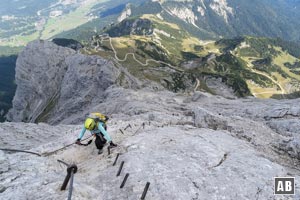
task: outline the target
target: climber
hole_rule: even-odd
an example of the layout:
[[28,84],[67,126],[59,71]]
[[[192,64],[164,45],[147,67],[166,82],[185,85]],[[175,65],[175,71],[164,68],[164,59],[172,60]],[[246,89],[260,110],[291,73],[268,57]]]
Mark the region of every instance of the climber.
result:
[[84,135],[86,130],[89,130],[94,137],[96,137],[95,142],[95,144],[98,150],[98,154],[101,154],[103,150],[102,150],[107,141],[108,143],[109,141],[110,147],[116,147],[117,145],[113,143],[111,138],[109,134],[107,132],[107,127],[106,123],[109,118],[106,116],[100,113],[91,113],[86,119],[84,125],[84,126],[77,140],[76,139],[76,144],[81,145],[81,140]]

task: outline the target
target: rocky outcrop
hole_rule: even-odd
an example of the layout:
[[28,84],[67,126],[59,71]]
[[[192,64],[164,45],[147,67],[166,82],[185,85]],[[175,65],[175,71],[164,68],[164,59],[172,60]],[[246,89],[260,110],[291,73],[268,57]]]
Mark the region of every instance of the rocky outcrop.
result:
[[16,74],[16,82],[18,86],[13,102],[13,107],[9,112],[7,116],[7,120],[19,122],[21,121],[28,122],[46,121],[50,123],[57,123],[68,116],[80,112],[88,113],[96,105],[102,102],[104,99],[105,90],[118,82],[122,74],[122,83],[126,84],[132,87],[137,86],[137,80],[131,77],[129,73],[120,66],[117,67],[113,62],[97,56],[88,56],[77,53],[73,50],[68,48],[58,46],[51,42],[38,40],[28,44],[28,45],[20,54],[17,61]]
[[150,35],[152,34],[154,29],[153,24],[150,20],[146,19],[138,18],[134,18],[130,19],[126,19],[122,21],[118,24],[106,31],[109,35],[111,37],[118,37],[128,35]]
[[203,128],[207,128],[215,130],[221,129],[222,130],[227,130],[227,125],[228,127],[227,121],[219,116],[216,115],[211,113],[208,111],[202,108],[198,108],[194,110],[194,114],[195,118],[194,117],[195,122],[194,122],[196,127]]
[[265,123],[277,133],[285,137],[279,141],[276,141],[273,145],[274,148],[277,149],[280,154],[284,154],[296,159],[300,161],[300,135],[299,137],[300,129],[300,107],[298,103],[294,105],[282,105],[280,106],[278,105],[268,111],[264,114],[264,118],[268,121]]
[[187,23],[189,23],[198,28],[199,28],[196,24],[196,20],[197,22],[198,18],[195,14],[192,9],[192,7],[186,7],[182,5],[179,7],[170,8],[169,11],[167,8],[166,11],[171,15],[175,16],[184,21]]
[[56,100],[55,107],[51,113],[48,118],[45,114],[46,119],[49,118],[51,123],[57,123],[62,119],[67,118],[70,114],[79,112],[84,113],[89,110],[94,106],[102,102],[105,98],[104,93],[107,88],[116,83],[116,81],[120,74],[120,70],[116,68],[112,62],[100,58],[96,56],[88,56],[77,54],[67,58],[66,61],[69,67],[69,69],[65,74],[64,78],[61,83],[61,87],[59,92],[59,96]]
[[132,11],[131,10],[131,5],[129,4],[127,4],[125,8],[120,15],[117,20],[119,22],[120,22],[131,16]]
[[[241,139],[248,141],[256,146],[260,146],[260,148],[265,148],[266,151],[270,152],[270,148],[274,150],[281,155],[285,157],[286,156],[295,159],[296,164],[300,158],[299,131],[300,133],[300,110],[299,99],[291,100],[279,100],[269,99],[267,100],[257,99],[250,97],[246,99],[229,100],[225,100],[221,97],[217,97],[218,101],[212,101],[210,97],[201,97],[196,99],[196,101],[186,101],[191,104],[199,107],[205,108],[206,112],[202,112],[204,116],[210,116],[210,118],[216,117],[220,117],[228,122],[226,131],[227,130],[233,135]],[[200,124],[205,127],[211,124],[206,122],[206,118],[203,117]],[[211,120],[213,125],[218,120]],[[228,121],[228,117],[232,119]]]
[[56,98],[59,92],[64,75],[69,67],[66,62],[66,57],[76,54],[74,50],[67,48],[60,47],[51,42],[38,40],[28,44],[20,54],[19,54],[16,65],[16,73],[15,77],[17,86],[16,94],[13,100],[13,107],[9,112],[7,116],[8,120],[17,122],[24,121],[26,122],[31,121],[35,121],[36,119],[43,111],[51,101],[51,100]]
[[76,51],[77,51],[83,48],[83,45],[79,42],[75,40],[71,39],[59,38],[55,38],[51,41],[54,43],[60,46],[67,47],[72,49]]
[[276,143],[275,143],[273,147],[281,154],[290,156],[290,157],[295,159],[300,160],[300,140],[299,135],[298,137],[294,137],[290,139],[282,140]]
[[233,15],[233,8],[229,6],[228,5],[227,1],[225,0],[213,0],[211,4],[210,5],[211,9],[215,11],[219,16],[223,17],[226,22],[227,23],[228,23],[228,19],[230,15]]

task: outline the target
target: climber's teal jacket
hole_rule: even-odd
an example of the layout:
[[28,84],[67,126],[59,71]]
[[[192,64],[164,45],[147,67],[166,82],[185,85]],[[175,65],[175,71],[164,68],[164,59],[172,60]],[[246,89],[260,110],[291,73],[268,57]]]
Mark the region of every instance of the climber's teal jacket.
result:
[[[108,142],[112,141],[110,136],[104,128],[104,124],[103,122],[99,122],[98,125],[98,129],[92,130],[89,132],[92,134],[101,134],[101,132],[104,136],[104,137],[107,141]],[[78,138],[81,140],[84,135],[86,131],[86,129],[84,126]]]

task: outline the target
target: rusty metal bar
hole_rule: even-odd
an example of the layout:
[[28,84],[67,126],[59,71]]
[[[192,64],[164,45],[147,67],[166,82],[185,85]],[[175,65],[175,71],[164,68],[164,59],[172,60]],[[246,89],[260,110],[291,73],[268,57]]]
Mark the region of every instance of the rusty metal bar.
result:
[[124,178],[120,186],[120,188],[123,188],[126,182],[129,175],[129,173],[127,173]]
[[124,163],[124,162],[123,160],[119,168],[118,172],[116,176],[119,176],[122,170]]
[[128,128],[132,128],[131,125],[132,124],[128,124],[124,129],[125,130]]
[[63,183],[61,187],[61,191],[66,189],[67,186],[70,178],[71,177],[71,173],[67,173],[67,176],[65,178]]
[[141,197],[141,200],[144,200],[145,198],[150,185],[150,182],[147,182],[144,189],[143,193]]
[[[74,176],[72,175],[76,173],[78,168],[77,167],[75,164],[69,165],[63,161],[59,160],[57,161],[60,162],[66,165],[67,167],[67,174],[61,187],[61,190],[65,190],[67,186],[70,179],[71,177],[71,181],[73,181],[72,178],[73,180],[72,176]],[[71,182],[70,187],[71,189],[73,186],[73,182]]]
[[120,154],[118,153],[113,164],[114,167],[116,163]]

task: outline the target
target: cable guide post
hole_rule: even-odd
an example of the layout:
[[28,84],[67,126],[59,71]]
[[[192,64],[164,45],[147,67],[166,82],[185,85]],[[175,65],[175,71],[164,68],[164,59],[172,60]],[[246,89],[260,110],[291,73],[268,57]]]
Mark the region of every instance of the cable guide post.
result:
[[124,129],[125,130],[128,128],[132,128],[131,125],[132,124],[128,124]]
[[121,173],[124,163],[124,161],[122,161],[117,174],[116,176],[119,176]]
[[67,174],[61,187],[61,190],[65,190],[69,182],[69,181],[71,177],[71,181],[72,180],[70,185],[69,190],[72,190],[73,184],[73,177],[75,173],[76,175],[77,169],[78,171],[77,165],[74,164],[70,165],[65,162],[61,160],[56,160],[61,163],[62,163],[67,166]]
[[118,153],[113,164],[114,167],[115,165],[116,164],[119,157],[120,153]]
[[144,189],[143,193],[141,197],[141,200],[144,200],[145,198],[150,185],[150,182],[147,182]]

